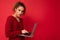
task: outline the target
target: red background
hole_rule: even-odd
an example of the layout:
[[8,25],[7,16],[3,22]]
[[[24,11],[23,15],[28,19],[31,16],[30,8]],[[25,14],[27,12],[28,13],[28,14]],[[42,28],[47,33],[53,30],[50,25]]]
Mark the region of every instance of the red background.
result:
[[[24,20],[24,24],[25,28],[29,31],[31,31],[34,23],[37,22],[38,24],[38,25],[33,38],[26,38],[26,40],[60,40],[60,1],[58,0],[19,0],[22,2],[25,4],[27,11],[26,9],[26,13],[24,17],[23,18]],[[18,0],[0,0],[0,40],[5,40],[9,39],[5,37],[5,26],[6,18],[14,12],[12,10],[14,5]]]

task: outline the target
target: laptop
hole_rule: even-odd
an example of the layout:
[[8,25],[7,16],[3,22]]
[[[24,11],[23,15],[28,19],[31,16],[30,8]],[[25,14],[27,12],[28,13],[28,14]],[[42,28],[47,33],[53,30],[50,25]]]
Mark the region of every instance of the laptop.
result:
[[34,35],[35,29],[36,31],[37,23],[35,23],[33,29],[31,33],[21,34],[19,34],[19,36],[30,37],[32,38]]

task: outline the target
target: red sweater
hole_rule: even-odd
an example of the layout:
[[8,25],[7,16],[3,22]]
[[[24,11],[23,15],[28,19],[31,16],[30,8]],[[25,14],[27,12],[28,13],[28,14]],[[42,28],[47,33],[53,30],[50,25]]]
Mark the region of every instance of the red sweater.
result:
[[15,17],[11,16],[10,15],[7,19],[5,26],[5,33],[7,38],[8,36],[9,40],[24,40],[24,37],[19,37],[18,34],[21,34],[21,30],[23,30],[23,22],[22,18],[20,18],[20,22],[17,21]]

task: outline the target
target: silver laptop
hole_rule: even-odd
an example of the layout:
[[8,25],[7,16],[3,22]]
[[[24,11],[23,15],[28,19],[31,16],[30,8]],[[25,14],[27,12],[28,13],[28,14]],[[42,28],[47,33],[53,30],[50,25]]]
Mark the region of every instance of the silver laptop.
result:
[[37,23],[35,23],[32,31],[30,35],[19,34],[19,36],[30,37],[32,38],[34,35],[35,29],[36,31]]

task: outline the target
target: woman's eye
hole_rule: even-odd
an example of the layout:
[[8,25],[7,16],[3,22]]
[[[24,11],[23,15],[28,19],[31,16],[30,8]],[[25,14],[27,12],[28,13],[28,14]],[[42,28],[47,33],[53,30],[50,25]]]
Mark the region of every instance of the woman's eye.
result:
[[23,10],[22,12],[24,12]]
[[20,10],[19,9],[19,11],[20,11]]

